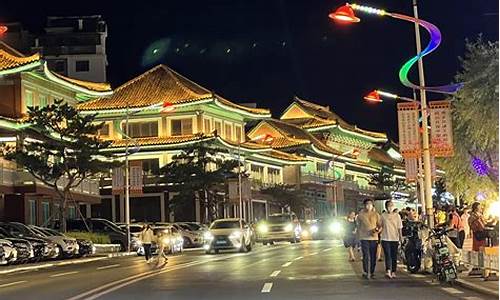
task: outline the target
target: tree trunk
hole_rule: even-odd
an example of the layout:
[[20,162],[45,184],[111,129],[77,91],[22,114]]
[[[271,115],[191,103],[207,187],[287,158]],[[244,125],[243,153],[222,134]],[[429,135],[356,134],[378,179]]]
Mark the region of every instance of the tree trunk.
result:
[[61,200],[60,206],[61,230],[63,233],[67,232],[67,204],[68,196],[69,192],[65,190],[63,194],[63,197],[59,200]]

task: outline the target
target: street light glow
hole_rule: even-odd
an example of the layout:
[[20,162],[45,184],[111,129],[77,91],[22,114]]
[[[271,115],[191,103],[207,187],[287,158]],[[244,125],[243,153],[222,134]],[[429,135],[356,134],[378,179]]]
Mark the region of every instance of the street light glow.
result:
[[345,23],[355,23],[360,22],[360,19],[356,17],[353,10],[348,4],[345,5],[340,7],[334,12],[329,14],[329,16],[331,19]]
[[376,90],[374,90],[367,95],[363,97],[365,100],[373,102],[383,102],[383,101],[380,96],[379,92]]

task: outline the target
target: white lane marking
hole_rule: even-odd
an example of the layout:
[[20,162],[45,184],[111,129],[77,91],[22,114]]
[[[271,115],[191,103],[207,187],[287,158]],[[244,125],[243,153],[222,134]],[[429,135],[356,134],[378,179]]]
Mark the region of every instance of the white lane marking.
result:
[[273,272],[272,272],[270,276],[271,277],[276,277],[281,271],[282,270],[278,270]]
[[96,268],[98,270],[102,270],[116,267],[120,266],[120,264],[111,264],[113,265],[109,265]]
[[265,283],[261,291],[261,293],[269,293],[271,291],[273,284],[274,283]]
[[448,287],[445,287],[441,288],[441,289],[451,294],[463,294],[463,292],[457,289]]
[[427,276],[420,274],[419,274],[411,274],[410,276],[418,278],[423,278]]
[[288,262],[284,264],[283,263],[282,267],[287,267],[291,265],[292,263],[293,262]]
[[293,260],[299,260],[304,258],[301,256],[298,257]]
[[24,280],[22,281],[18,281],[9,283],[3,284],[0,285],[0,288],[7,287],[23,283],[28,282]]
[[334,248],[327,248],[321,251],[326,252],[331,250]]
[[317,255],[318,253],[319,252],[314,252],[310,254],[308,255],[310,256]]
[[463,299],[468,300],[482,300],[482,298],[477,297],[473,296],[469,296],[467,297],[463,297]]
[[425,282],[428,284],[435,285],[437,285],[440,284],[431,280],[426,280]]
[[60,273],[49,276],[50,277],[58,277],[68,275],[79,273],[78,271],[72,271],[70,272]]

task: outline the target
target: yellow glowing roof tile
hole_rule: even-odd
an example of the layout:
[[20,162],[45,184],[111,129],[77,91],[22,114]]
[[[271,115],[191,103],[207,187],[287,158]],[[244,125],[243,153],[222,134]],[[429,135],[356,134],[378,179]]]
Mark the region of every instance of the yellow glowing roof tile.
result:
[[[178,144],[186,142],[194,141],[199,140],[213,138],[213,136],[196,135],[182,135],[184,136],[160,137],[152,137],[136,138],[128,142],[129,147],[133,147],[136,145],[140,146],[161,145]],[[119,140],[114,140],[110,147],[115,148],[126,147],[127,143],[127,140],[121,139]]]
[[30,56],[24,57],[16,56],[9,53],[3,49],[0,49],[0,71],[2,71],[19,67],[35,62],[40,61],[40,54],[36,53]]
[[51,71],[52,74],[61,79],[67,81],[71,83],[88,89],[91,90],[99,92],[111,91],[111,87],[109,83],[101,83],[88,81],[80,80],[72,78],[67,77]]

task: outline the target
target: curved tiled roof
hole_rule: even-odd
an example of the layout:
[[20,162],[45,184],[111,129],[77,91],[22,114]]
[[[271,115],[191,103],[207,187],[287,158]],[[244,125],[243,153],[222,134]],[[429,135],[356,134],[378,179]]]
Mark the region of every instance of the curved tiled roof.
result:
[[111,91],[111,87],[109,83],[102,83],[87,81],[71,78],[67,77],[51,71],[52,75],[53,75],[61,79],[73,84],[93,91],[100,92]]
[[[197,135],[182,135],[184,136],[160,137],[152,137],[136,138],[128,142],[129,147],[133,147],[136,145],[140,146],[163,145],[177,144],[186,142],[195,141],[199,141],[213,138],[213,136]],[[115,148],[126,147],[127,143],[127,139],[122,139],[118,140],[114,140],[110,146],[111,148]]]
[[133,108],[146,107],[167,102],[174,105],[188,103],[193,103],[202,100],[207,100],[218,101],[223,105],[236,109],[256,114],[269,114],[269,110],[252,108],[236,104],[212,93],[212,92],[186,78],[168,67],[164,65],[158,65],[115,89],[113,95],[109,97],[100,98],[80,104],[77,109],[84,110],[98,110],[121,109],[128,107]]
[[16,56],[8,52],[3,49],[0,49],[0,71],[8,70],[27,65],[31,63],[38,62],[40,61],[40,55],[37,53],[30,56],[24,57]]

